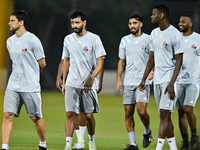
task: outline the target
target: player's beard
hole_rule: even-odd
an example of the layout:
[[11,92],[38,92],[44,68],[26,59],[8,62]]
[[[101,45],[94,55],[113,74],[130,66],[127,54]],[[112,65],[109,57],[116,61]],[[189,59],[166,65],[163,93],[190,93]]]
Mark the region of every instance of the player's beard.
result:
[[182,28],[184,29],[180,30],[180,32],[184,32],[182,33],[188,32],[189,28]]
[[19,27],[15,27],[14,29],[13,27],[9,29],[11,30],[9,31],[14,31],[15,33],[18,29],[19,31]]
[[[81,28],[73,28],[73,31],[78,34],[82,32],[83,28],[83,26],[79,27]],[[74,29],[79,29],[77,31]]]
[[139,29],[134,30],[136,31],[131,31],[132,34],[135,35],[138,33]]

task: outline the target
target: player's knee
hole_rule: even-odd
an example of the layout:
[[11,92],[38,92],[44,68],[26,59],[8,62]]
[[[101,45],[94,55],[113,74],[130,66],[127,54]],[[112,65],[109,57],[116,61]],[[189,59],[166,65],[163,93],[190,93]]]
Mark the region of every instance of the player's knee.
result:
[[35,123],[41,118],[38,117],[30,117],[33,122]]
[[86,118],[88,121],[93,119],[93,114],[92,113],[88,113],[87,115],[86,113]]
[[9,121],[11,121],[13,119],[14,115],[14,113],[13,113],[8,112],[4,113],[4,120]]
[[192,112],[192,108],[190,107],[184,107],[184,111],[187,116],[191,114]]
[[139,109],[137,110],[140,117],[141,116],[145,116],[146,112],[146,110],[144,109]]
[[170,121],[170,115],[169,111],[164,110],[160,110],[160,119],[162,120],[166,120]]
[[76,113],[74,112],[67,112],[66,114],[66,118],[69,119],[74,119],[76,115]]

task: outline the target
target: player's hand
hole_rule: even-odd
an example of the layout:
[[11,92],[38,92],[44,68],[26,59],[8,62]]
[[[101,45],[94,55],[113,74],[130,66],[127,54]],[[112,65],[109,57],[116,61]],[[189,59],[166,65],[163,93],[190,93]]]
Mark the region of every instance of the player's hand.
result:
[[151,71],[149,75],[149,80],[152,80],[154,77],[154,71]]
[[166,87],[164,94],[164,95],[168,92],[170,99],[170,100],[174,100],[175,98],[174,85],[170,84]]
[[56,85],[57,88],[61,91],[62,91],[62,87],[63,81],[59,78],[57,78]]
[[140,91],[144,92],[145,86],[145,81],[142,80],[139,86]]
[[120,93],[120,92],[122,89],[122,85],[121,81],[117,81],[116,88],[119,95]]
[[63,84],[62,87],[62,94],[65,95],[65,84]]
[[86,94],[87,93],[90,91],[91,91],[91,90],[93,83],[94,78],[93,78],[90,76],[86,82],[85,81],[83,92],[84,90]]
[[102,83],[99,83],[99,89],[97,90],[97,94],[101,92],[102,88]]

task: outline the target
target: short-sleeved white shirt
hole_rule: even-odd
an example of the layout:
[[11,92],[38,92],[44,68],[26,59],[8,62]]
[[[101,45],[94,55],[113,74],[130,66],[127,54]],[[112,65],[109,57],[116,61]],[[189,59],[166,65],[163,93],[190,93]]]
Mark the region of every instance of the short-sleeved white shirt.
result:
[[154,60],[155,64],[154,77],[154,83],[156,84],[160,84],[166,82],[170,82],[173,74],[176,63],[175,54],[185,53],[184,52],[182,44],[182,38],[180,33],[176,28],[171,25],[168,28],[163,31],[161,31],[159,27],[153,30],[150,36],[150,38],[152,42],[152,47],[151,51],[154,51]]
[[[70,58],[70,62],[69,71],[66,82],[66,86],[70,86],[78,88],[84,88],[83,86],[96,67],[97,63],[97,58],[101,57],[106,55],[106,53],[100,38],[99,36],[88,31],[87,32],[84,36],[78,37],[77,37],[75,33],[66,36],[64,40],[63,52],[63,56],[69,58]],[[99,87],[99,79],[98,77],[94,79],[92,89],[98,89]]]
[[23,36],[17,37],[15,34],[9,38],[8,37],[7,43],[7,47],[10,57],[12,61],[12,71],[8,82],[7,89],[16,91],[21,92],[37,92],[41,90],[39,81],[40,77],[40,72],[39,65],[37,60],[41,59],[45,57],[42,45],[39,39],[33,34],[27,31]]
[[[122,38],[119,47],[119,58],[124,59],[126,59],[125,75],[124,80],[124,85],[139,85],[142,79],[150,53],[151,41],[150,43],[149,35],[142,33],[143,34],[139,37],[135,38],[130,34]],[[146,84],[148,84],[150,83],[148,79],[146,80]]]
[[200,34],[193,32],[194,33],[189,36],[183,36],[182,34],[183,42],[183,46],[184,50],[183,59],[182,69],[181,72],[180,77],[177,82],[179,83],[186,84],[200,84]]

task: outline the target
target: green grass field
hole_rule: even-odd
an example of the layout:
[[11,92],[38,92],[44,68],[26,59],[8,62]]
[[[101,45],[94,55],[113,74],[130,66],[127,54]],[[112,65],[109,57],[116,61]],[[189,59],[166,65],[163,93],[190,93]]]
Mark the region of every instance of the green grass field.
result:
[[[96,145],[98,150],[121,150],[126,147],[126,143],[129,143],[128,135],[125,127],[124,116],[124,110],[122,102],[122,95],[99,95],[100,113],[95,115],[96,121],[96,132],[95,137]],[[65,145],[65,115],[64,98],[61,93],[55,92],[43,92],[42,95],[43,104],[42,107],[43,111],[43,115],[46,125],[47,134],[46,135],[48,150],[63,150]],[[37,150],[38,148],[39,140],[35,130],[34,125],[23,107],[19,118],[14,118],[13,129],[10,140],[10,150]],[[149,150],[155,150],[157,142],[159,121],[159,113],[153,96],[151,96],[150,101],[148,107],[148,111],[150,118],[151,128],[154,140],[148,148],[143,148],[142,146],[143,134],[144,128],[136,111],[134,116],[136,125],[135,124],[136,139],[140,150],[148,149]],[[174,126],[174,130],[178,149],[180,149],[182,139],[179,131],[178,124],[178,120],[177,109],[172,115]],[[197,120],[197,126],[199,130],[200,124],[200,101],[197,102],[195,109]],[[169,150],[167,139],[164,145],[163,150]],[[76,141],[76,137],[74,134],[73,145]],[[86,142],[88,142],[88,137],[86,133]],[[86,149],[88,149],[88,144],[86,144]],[[3,98],[1,95],[1,104]],[[189,134],[190,137],[190,131]]]

